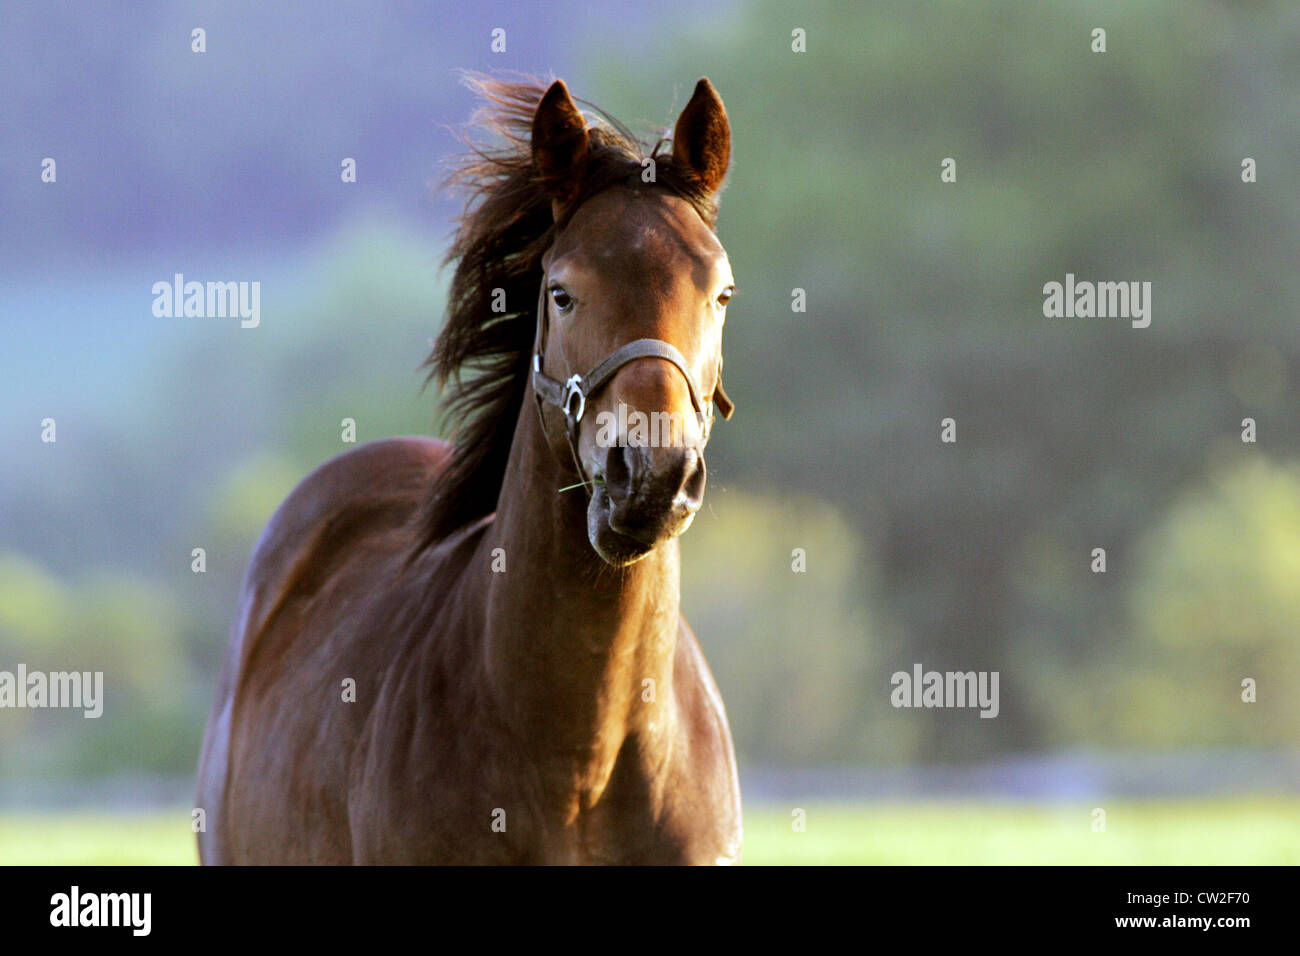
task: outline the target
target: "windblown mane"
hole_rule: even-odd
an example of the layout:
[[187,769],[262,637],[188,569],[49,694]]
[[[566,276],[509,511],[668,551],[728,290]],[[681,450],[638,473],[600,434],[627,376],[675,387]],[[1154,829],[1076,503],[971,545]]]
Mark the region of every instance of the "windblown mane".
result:
[[[426,362],[430,379],[450,388],[445,411],[453,425],[454,455],[425,502],[420,548],[426,547],[463,525],[495,511],[520,410],[526,391],[536,324],[535,310],[542,277],[540,261],[556,232],[586,198],[617,183],[669,190],[690,201],[710,228],[716,221],[716,204],[686,167],[674,161],[671,151],[659,152],[669,140],[661,138],[652,148],[590,103],[578,101],[596,112],[595,122],[588,116],[589,150],[580,191],[556,224],[550,199],[533,164],[530,139],[533,114],[547,88],[535,81],[509,82],[482,76],[468,76],[467,83],[487,101],[475,122],[504,141],[492,147],[469,145],[470,153],[455,167],[445,182],[466,192],[466,203],[446,262],[455,264],[445,324]],[[656,184],[642,184],[643,159],[654,158]],[[506,313],[492,311],[497,289],[504,290]]]

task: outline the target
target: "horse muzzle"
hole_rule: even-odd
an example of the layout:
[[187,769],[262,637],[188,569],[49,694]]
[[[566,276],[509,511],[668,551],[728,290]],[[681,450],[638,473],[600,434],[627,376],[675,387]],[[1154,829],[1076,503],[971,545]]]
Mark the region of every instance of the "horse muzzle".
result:
[[622,566],[638,560],[662,543],[685,532],[702,504],[707,472],[703,453],[696,447],[643,447],[619,445],[607,449],[603,470],[595,475],[594,491],[588,510],[588,535],[593,547],[608,564]]

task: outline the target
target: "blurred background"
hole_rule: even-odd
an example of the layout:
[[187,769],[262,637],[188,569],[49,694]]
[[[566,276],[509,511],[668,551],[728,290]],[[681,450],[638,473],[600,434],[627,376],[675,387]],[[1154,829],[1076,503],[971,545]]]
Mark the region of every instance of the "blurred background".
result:
[[[908,2],[852,3],[428,2],[6,3],[0,34],[0,436],[0,670],[103,670],[105,714],[0,709],[0,862],[193,862],[189,811],[199,744],[248,553],[275,506],[311,468],[343,450],[340,421],[354,418],[359,440],[437,431],[437,397],[417,370],[439,328],[449,272],[440,268],[460,198],[435,190],[475,104],[455,75],[464,69],[552,75],[654,140],[671,124],[703,74],[723,93],[733,125],[733,166],[718,226],[740,286],[727,323],[727,381],[740,411],[713,435],[706,509],[684,540],[684,604],[723,691],[742,767],[749,862],[1300,863],[1300,413],[1300,268],[1300,10],[1283,2]],[[936,670],[1000,672],[1000,714],[892,708],[890,675],[918,664]],[[1043,285],[1065,277],[1152,282],[1153,322],[1043,318]],[[186,279],[260,281],[261,325],[243,330],[237,319],[154,317],[152,284]],[[951,417],[959,440],[940,442],[940,420]],[[944,158],[956,159],[957,182],[940,182]],[[57,160],[57,183],[41,181],[44,158]],[[206,53],[191,52],[192,29],[206,30]],[[1258,182],[1241,181],[1244,158],[1257,162]],[[41,441],[43,419],[57,421],[57,442]],[[1245,417],[1257,422],[1257,443],[1241,441]],[[1093,548],[1106,549],[1106,572],[1093,573]]]

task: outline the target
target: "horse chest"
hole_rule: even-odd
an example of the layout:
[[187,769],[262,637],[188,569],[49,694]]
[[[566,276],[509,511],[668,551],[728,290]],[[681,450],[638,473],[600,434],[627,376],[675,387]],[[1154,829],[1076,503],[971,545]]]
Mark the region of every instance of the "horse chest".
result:
[[583,761],[545,761],[501,748],[482,752],[472,765],[456,766],[457,748],[448,745],[448,738],[439,732],[422,741],[412,740],[412,747],[428,754],[435,740],[442,740],[442,756],[433,762],[431,772],[399,780],[399,774],[410,771],[410,764],[397,755],[372,767],[353,787],[353,818],[366,824],[355,829],[354,854],[358,862],[382,861],[415,864],[587,864],[715,862],[725,838],[710,813],[682,813],[682,806],[700,806],[691,782],[679,768],[656,761],[634,737],[623,741],[611,766],[595,768]]

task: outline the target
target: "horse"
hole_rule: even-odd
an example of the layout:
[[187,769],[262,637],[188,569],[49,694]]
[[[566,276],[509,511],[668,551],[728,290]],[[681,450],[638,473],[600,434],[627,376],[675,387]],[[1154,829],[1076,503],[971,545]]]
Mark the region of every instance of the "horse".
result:
[[[198,774],[199,856],[203,864],[732,864],[742,860],[742,813],[735,754],[723,702],[695,636],[680,613],[680,537],[701,507],[706,479],[704,452],[716,414],[729,418],[733,405],[721,386],[723,324],[735,281],[716,231],[717,201],[730,161],[730,125],[722,100],[708,78],[700,79],[671,132],[651,148],[564,84],[470,77],[486,102],[478,114],[498,143],[473,147],[448,178],[468,195],[447,260],[455,263],[445,323],[427,360],[429,378],[450,388],[451,443],[408,436],[364,444],[321,465],[293,490],[270,519],[253,551],[205,736]],[[667,421],[660,441],[647,441],[630,422],[639,414]]]

